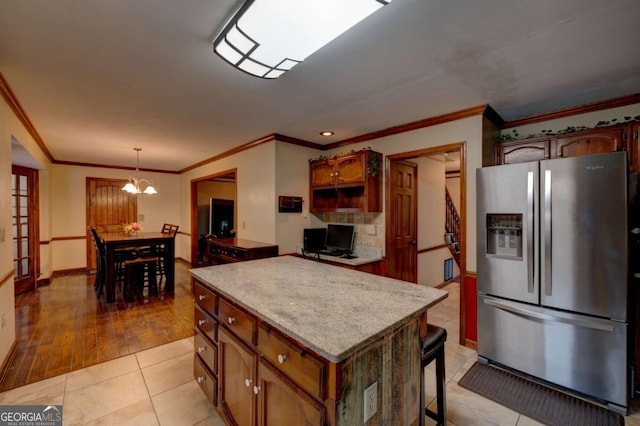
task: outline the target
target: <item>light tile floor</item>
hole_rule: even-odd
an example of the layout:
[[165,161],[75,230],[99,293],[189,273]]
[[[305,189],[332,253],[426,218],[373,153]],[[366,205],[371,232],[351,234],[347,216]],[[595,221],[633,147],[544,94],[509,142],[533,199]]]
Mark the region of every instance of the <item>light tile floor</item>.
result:
[[[158,347],[14,389],[0,394],[0,405],[19,404],[30,404],[63,405],[63,420],[65,425],[174,425],[179,426],[200,425],[220,426],[224,424],[193,379],[193,337]],[[454,283],[444,288],[450,292],[449,297],[429,311],[429,322],[445,327],[449,336],[445,345],[446,363],[448,424],[460,426],[486,425],[535,426],[539,423],[458,386],[457,382],[476,360],[476,352],[458,344],[459,328],[459,284]],[[435,411],[435,369],[433,363],[425,369],[425,380],[427,403]],[[640,426],[640,404],[634,401],[635,412],[624,420],[627,426]],[[427,418],[426,425],[436,424]]]

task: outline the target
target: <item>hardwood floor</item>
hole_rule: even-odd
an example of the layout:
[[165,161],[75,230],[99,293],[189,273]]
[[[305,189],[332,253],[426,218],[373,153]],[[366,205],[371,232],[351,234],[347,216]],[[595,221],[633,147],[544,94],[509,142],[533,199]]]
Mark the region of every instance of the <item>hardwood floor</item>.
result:
[[176,262],[175,293],[148,298],[127,304],[119,298],[115,303],[107,304],[104,297],[97,299],[93,286],[96,275],[72,274],[52,279],[51,284],[16,297],[16,348],[14,356],[0,381],[0,392],[72,371],[188,337],[193,335],[194,298],[191,292],[189,266],[181,262]]

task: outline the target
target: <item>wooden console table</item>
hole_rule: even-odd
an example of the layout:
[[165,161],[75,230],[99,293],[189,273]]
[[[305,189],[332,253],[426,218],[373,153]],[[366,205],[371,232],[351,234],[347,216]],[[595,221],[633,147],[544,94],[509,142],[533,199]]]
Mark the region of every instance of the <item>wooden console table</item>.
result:
[[237,238],[207,238],[207,248],[204,258],[204,263],[210,265],[214,265],[231,263],[251,260],[278,256],[278,245],[277,245]]

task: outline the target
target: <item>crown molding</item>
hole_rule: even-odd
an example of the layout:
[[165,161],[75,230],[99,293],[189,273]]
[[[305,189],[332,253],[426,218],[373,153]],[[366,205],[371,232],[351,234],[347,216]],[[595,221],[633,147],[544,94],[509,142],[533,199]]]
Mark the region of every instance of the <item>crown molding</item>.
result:
[[6,102],[34,140],[39,147],[51,162],[55,161],[53,157],[48,149],[26,113],[20,104],[1,72],[0,73],[0,93]]
[[490,107],[485,104],[441,115],[420,120],[376,131],[322,146],[324,150],[333,149],[356,143],[367,141],[423,128],[458,120],[469,117],[484,114]]
[[565,117],[591,112],[640,103],[640,93],[630,95],[578,106],[548,113],[540,114],[505,122],[502,128],[504,129],[542,122]]

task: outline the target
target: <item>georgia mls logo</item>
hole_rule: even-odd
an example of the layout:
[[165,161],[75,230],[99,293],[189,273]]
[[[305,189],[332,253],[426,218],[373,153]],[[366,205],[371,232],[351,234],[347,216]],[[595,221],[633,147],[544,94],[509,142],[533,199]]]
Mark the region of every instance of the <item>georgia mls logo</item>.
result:
[[6,406],[0,406],[0,426],[62,426],[62,405],[49,405],[45,406],[41,405],[8,405]]

